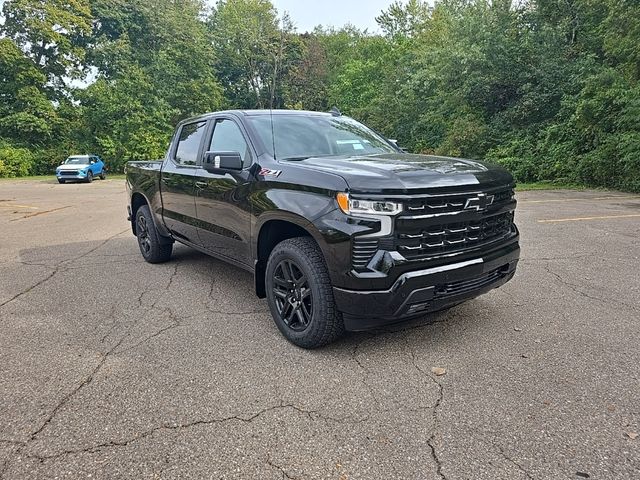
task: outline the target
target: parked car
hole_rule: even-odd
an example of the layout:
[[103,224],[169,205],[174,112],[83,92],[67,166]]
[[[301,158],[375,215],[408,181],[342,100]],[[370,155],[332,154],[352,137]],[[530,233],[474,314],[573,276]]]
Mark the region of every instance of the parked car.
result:
[[365,126],[338,113],[267,111],[227,111],[208,114],[180,122],[164,160],[130,162],[125,166],[129,199],[128,214],[143,257],[150,263],[169,261],[175,240],[253,272],[256,295],[266,297],[276,325],[287,339],[301,347],[312,348],[327,344],[347,330],[364,330],[451,307],[502,285],[513,277],[519,257],[519,234],[514,221],[514,178],[502,167],[460,158],[409,154]]
[[71,155],[61,165],[56,168],[56,176],[59,182],[62,183],[73,180],[79,181],[92,182],[95,177],[106,179],[106,171],[105,164],[99,156],[95,155]]

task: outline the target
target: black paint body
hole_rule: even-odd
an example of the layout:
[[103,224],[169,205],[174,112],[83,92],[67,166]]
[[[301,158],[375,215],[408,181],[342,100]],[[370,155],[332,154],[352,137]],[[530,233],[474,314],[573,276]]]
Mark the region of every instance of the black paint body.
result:
[[[513,222],[514,205],[512,176],[500,167],[470,160],[404,153],[397,148],[397,153],[362,156],[348,156],[288,161],[274,160],[246,119],[252,115],[270,115],[268,111],[232,111],[209,114],[194,120],[208,122],[196,165],[180,166],[173,159],[173,150],[182,122],[164,160],[153,162],[129,162],[126,168],[131,216],[143,202],[149,203],[157,227],[163,235],[254,272],[257,292],[262,297],[264,269],[269,253],[262,248],[268,241],[264,232],[275,225],[281,230],[291,227],[314,238],[324,254],[338,307],[343,312],[347,329],[365,329],[447,307],[477,296],[510,280],[514,274],[519,255],[518,232]],[[220,171],[213,173],[202,168],[202,160],[217,118],[231,119],[240,127],[251,150],[251,160],[242,171]],[[351,197],[371,200],[384,199],[413,206],[395,217],[380,218],[348,215],[341,211],[336,200],[337,192],[348,192]],[[412,240],[411,236],[436,234],[439,230],[451,245],[431,253],[420,250],[421,240]],[[479,195],[495,196],[496,202],[478,209],[454,208],[451,212],[447,205]],[[313,112],[273,111],[272,114],[327,115]],[[463,248],[455,248],[461,234],[466,235]],[[266,170],[279,171],[277,175],[260,173]],[[412,232],[403,240],[401,232]],[[465,234],[454,233],[465,228]],[[481,242],[480,237],[492,240]]]

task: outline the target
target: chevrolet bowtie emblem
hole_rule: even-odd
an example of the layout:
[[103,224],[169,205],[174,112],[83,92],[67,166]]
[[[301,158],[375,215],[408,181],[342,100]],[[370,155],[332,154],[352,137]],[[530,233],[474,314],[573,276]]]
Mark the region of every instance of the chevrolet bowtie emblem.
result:
[[494,195],[489,195],[480,193],[475,197],[468,198],[466,202],[464,207],[465,211],[466,209],[479,211],[484,210],[493,203],[494,199]]

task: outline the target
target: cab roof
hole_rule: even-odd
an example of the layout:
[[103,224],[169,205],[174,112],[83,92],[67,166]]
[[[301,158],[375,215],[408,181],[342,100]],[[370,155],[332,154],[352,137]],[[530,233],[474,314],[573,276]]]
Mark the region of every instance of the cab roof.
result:
[[275,109],[271,110],[267,109],[235,109],[231,110],[227,110],[207,113],[197,116],[182,120],[180,124],[194,121],[207,120],[215,116],[227,114],[231,114],[239,116],[284,115],[313,116],[332,116],[332,114],[328,112],[324,112],[301,110]]

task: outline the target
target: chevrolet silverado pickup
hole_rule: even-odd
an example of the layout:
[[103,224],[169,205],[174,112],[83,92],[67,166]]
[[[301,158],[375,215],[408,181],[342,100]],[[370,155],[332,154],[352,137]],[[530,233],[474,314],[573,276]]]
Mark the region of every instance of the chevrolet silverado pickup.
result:
[[477,161],[439,156],[407,154],[394,143],[360,123],[335,111],[328,113],[279,110],[239,110],[211,113],[180,122],[163,160],[127,162],[126,169],[129,217],[144,260],[153,263],[168,261],[176,241],[252,272],[257,297],[266,298],[276,326],[289,341],[307,349],[329,344],[347,330],[365,330],[448,308],[502,285],[513,277],[519,257],[519,234],[514,221],[514,179],[504,168]]

